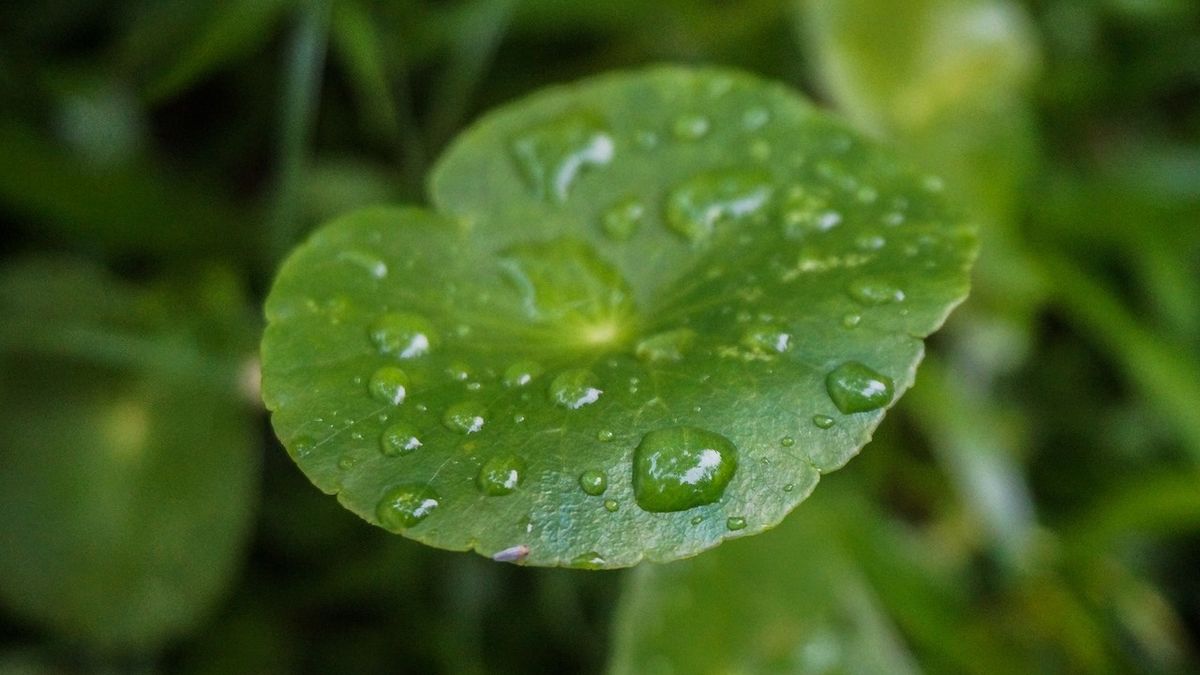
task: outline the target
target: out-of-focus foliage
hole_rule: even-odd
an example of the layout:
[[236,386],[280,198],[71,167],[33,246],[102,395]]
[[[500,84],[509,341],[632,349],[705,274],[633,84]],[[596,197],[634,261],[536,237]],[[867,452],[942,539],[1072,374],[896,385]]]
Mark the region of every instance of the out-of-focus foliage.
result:
[[[612,1],[508,0],[279,0],[268,2],[60,0],[0,5],[0,215],[6,295],[0,337],[0,471],[5,477],[0,669],[215,672],[511,672],[690,669],[691,664],[824,672],[873,665],[845,645],[879,645],[879,667],[944,672],[1190,672],[1200,667],[1200,356],[1200,4],[1187,0],[880,0]],[[319,220],[370,203],[421,200],[423,178],[449,138],[483,111],[554,82],[661,61],[728,64],[793,84],[943,176],[984,230],[975,294],[933,347],[914,388],[858,461],[826,479],[828,494],[792,515],[780,529],[665,568],[623,574],[532,570],[423,549],[367,527],[307,485],[253,411],[256,310],[279,257]],[[654,628],[664,618],[694,626],[694,638]],[[733,627],[708,605],[719,600],[743,620]]]

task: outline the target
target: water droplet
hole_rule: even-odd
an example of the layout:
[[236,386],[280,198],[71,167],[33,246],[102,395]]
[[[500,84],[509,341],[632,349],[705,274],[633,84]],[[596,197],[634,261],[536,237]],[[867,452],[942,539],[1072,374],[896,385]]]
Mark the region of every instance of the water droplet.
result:
[[854,313],[850,313],[843,316],[842,321],[842,326],[847,329],[852,329],[856,327],[860,324],[862,317],[861,315]]
[[795,439],[790,436],[784,436],[780,441],[780,445],[783,447],[787,447],[789,448],[795,446]]
[[740,344],[747,349],[758,354],[781,354],[791,350],[791,334],[777,326],[760,323],[755,323],[747,326],[744,330],[740,339]]
[[443,423],[448,429],[464,434],[476,433],[482,429],[486,421],[486,408],[480,403],[473,401],[465,401],[450,406],[445,412],[442,419]]
[[821,429],[828,429],[835,425],[835,419],[826,415],[822,415],[818,414],[813,416],[812,421],[815,426]]
[[585,493],[592,496],[597,496],[603,494],[607,488],[607,477],[603,471],[595,469],[584,470],[579,477],[579,484]]
[[291,446],[293,456],[298,459],[307,458],[315,450],[316,446],[315,440],[309,436],[303,435],[295,438]]
[[838,212],[830,210],[827,197],[806,187],[794,186],[786,192],[781,208],[783,232],[785,236],[794,239],[802,239],[814,233],[824,232],[838,225],[842,217]]
[[571,369],[564,371],[554,378],[549,387],[549,394],[552,401],[563,407],[574,410],[593,403],[597,401],[603,392],[598,387],[599,381],[595,374],[586,369]]
[[832,401],[842,413],[847,414],[870,411],[880,408],[891,402],[894,391],[894,382],[890,379],[858,361],[849,361],[832,370],[826,377],[826,389]]
[[876,251],[882,249],[886,244],[886,238],[877,233],[865,233],[858,236],[855,243],[858,248],[865,251]]
[[342,470],[349,470],[358,464],[361,458],[355,454],[351,453],[346,453],[339,458],[338,463],[338,468]]
[[743,128],[748,131],[755,131],[767,124],[770,119],[770,112],[764,108],[756,108],[749,109],[743,113],[742,120]]
[[447,366],[445,373],[453,380],[461,382],[465,382],[473,377],[474,372],[470,365],[460,361],[456,361]]
[[591,569],[589,570],[601,569],[605,565],[606,561],[601,555],[593,551],[589,551],[573,558],[569,563],[570,567],[581,569]]
[[695,331],[687,328],[682,328],[655,334],[639,342],[635,349],[635,355],[640,359],[647,362],[672,362],[682,360],[693,344],[696,337]]
[[627,241],[635,234],[644,221],[646,213],[645,205],[639,200],[635,198],[629,198],[618,203],[607,210],[602,217],[602,227],[605,234],[611,239],[618,241]]
[[537,198],[565,202],[574,184],[587,167],[601,167],[611,163],[614,153],[614,141],[600,121],[590,115],[572,114],[554,120],[521,135],[512,141],[512,150],[519,168]]
[[617,501],[613,499],[606,499],[603,504],[604,508],[609,512],[616,512],[620,506]]
[[680,511],[714,502],[722,496],[737,467],[737,449],[730,440],[716,433],[692,427],[674,427],[647,432],[634,452],[633,483],[636,501],[643,510],[654,512],[669,512]]
[[410,454],[420,447],[422,443],[417,436],[415,428],[409,424],[402,421],[385,428],[380,438],[380,446],[382,453],[386,456],[392,457]]
[[604,442],[608,442],[614,439],[614,433],[610,430],[599,430],[596,435],[597,440]]
[[725,523],[729,531],[738,531],[744,529],[747,525],[746,519],[742,517],[729,517]]
[[368,253],[360,251],[343,251],[337,255],[338,260],[348,262],[365,270],[376,279],[382,279],[386,277],[388,273],[388,267],[384,261]]
[[789,483],[784,485],[783,490],[785,492],[790,492],[794,491],[795,487],[795,483]]
[[736,222],[763,212],[772,194],[769,175],[761,171],[725,171],[700,174],[679,185],[671,191],[667,199],[666,216],[668,227],[693,243],[704,241],[711,237],[719,224],[723,222]]
[[406,373],[399,368],[392,366],[386,366],[380,368],[373,373],[368,384],[368,390],[373,397],[382,402],[398,406],[405,400],[409,383],[409,379]]
[[851,298],[864,305],[877,305],[896,302],[902,302],[905,298],[905,293],[894,285],[882,279],[871,277],[862,277],[854,281],[848,286],[847,291]]
[[522,480],[525,469],[525,463],[521,458],[514,455],[502,455],[491,458],[482,465],[476,479],[476,484],[480,491],[490,496],[502,496],[510,494],[516,490]]
[[698,525],[704,521],[704,517],[699,515],[698,515],[691,518],[689,522],[693,525]]
[[502,550],[492,555],[492,560],[498,562],[503,562],[520,563],[530,554],[530,547],[524,544],[520,544]]
[[426,319],[418,315],[406,313],[389,313],[379,318],[369,331],[370,338],[380,353],[404,359],[414,358],[425,354],[437,345],[438,339],[431,323]]
[[531,360],[520,360],[509,366],[505,371],[503,377],[503,382],[506,387],[514,388],[526,386],[534,379],[541,375],[544,371],[540,364]]
[[429,516],[439,505],[440,497],[430,486],[417,484],[404,484],[392,488],[384,494],[376,509],[376,517],[384,528],[396,532],[415,526]]
[[675,138],[682,141],[693,141],[701,139],[709,132],[711,124],[707,117],[700,115],[685,115],[676,119],[672,127],[672,132]]

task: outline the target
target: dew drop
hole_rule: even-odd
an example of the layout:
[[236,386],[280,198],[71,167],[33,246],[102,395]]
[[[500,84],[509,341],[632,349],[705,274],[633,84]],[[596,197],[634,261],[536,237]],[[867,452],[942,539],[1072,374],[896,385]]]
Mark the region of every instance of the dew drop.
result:
[[783,486],[783,491],[786,492],[790,492],[794,491],[795,487],[795,483],[788,483]]
[[894,391],[894,384],[892,380],[858,361],[849,361],[832,370],[826,377],[826,389],[835,406],[844,414],[848,414],[875,410],[884,406],[891,402]]
[[614,439],[614,433],[610,430],[599,430],[596,435],[597,440],[604,442],[608,442]]
[[379,318],[369,331],[369,337],[380,353],[395,356],[402,359],[410,359],[427,354],[439,341],[431,323],[426,319],[418,315],[406,313],[388,313]]
[[777,326],[761,323],[755,323],[749,325],[745,328],[739,341],[743,347],[757,354],[782,354],[790,350],[792,346],[792,338],[791,334]]
[[620,506],[617,501],[613,499],[606,499],[603,504],[604,508],[609,512],[616,512]]
[[720,171],[701,174],[686,181],[672,190],[667,198],[666,212],[667,224],[674,231],[693,243],[699,243],[711,237],[719,223],[739,221],[763,212],[770,199],[772,192],[769,175],[762,171]]
[[644,221],[646,213],[646,207],[641,201],[635,198],[629,198],[618,203],[608,209],[602,216],[602,228],[607,237],[615,241],[628,241],[638,230]]
[[450,364],[446,369],[446,374],[453,380],[461,382],[465,382],[470,379],[474,375],[474,371],[468,364],[458,361]]
[[413,527],[425,519],[439,506],[440,497],[430,486],[417,484],[403,484],[392,488],[384,494],[376,509],[376,517],[384,528],[397,532]]
[[603,494],[607,488],[607,477],[603,471],[595,469],[584,470],[579,477],[579,484],[585,493],[592,496],[597,496]]
[[633,463],[633,484],[636,501],[642,509],[652,512],[675,512],[711,503],[719,499],[736,471],[737,463],[737,449],[730,440],[716,433],[692,427],[673,427],[647,432],[635,450]]
[[835,419],[826,415],[822,415],[818,414],[813,416],[812,421],[815,426],[821,429],[828,429],[835,425]]
[[503,375],[503,383],[506,387],[513,388],[522,387],[527,385],[544,372],[544,370],[540,364],[531,360],[520,360],[510,365],[505,371]]
[[744,529],[747,525],[746,519],[742,517],[729,517],[726,522],[727,529],[731,531],[738,531]]
[[847,287],[847,291],[851,298],[863,305],[879,305],[888,303],[901,302],[906,298],[905,293],[894,285],[881,279],[873,277],[862,277],[854,281]]
[[380,449],[385,456],[392,457],[410,454],[421,447],[422,443],[417,436],[415,428],[410,424],[403,422],[399,422],[386,428],[380,438]]
[[862,315],[855,313],[849,313],[844,315],[841,322],[843,327],[847,329],[852,329],[858,326],[862,319]]
[[675,138],[682,141],[696,141],[708,134],[711,125],[709,119],[701,115],[683,115],[676,119],[672,127],[672,132]]
[[310,436],[303,435],[295,438],[292,444],[292,453],[295,458],[300,459],[308,457],[316,447],[316,441]]
[[595,117],[581,114],[571,114],[549,122],[515,138],[512,143],[512,150],[518,166],[536,198],[564,203],[581,173],[588,167],[601,167],[611,163],[614,153],[613,138]]
[[691,517],[690,522],[693,526],[698,525],[704,521],[704,517],[699,515]]
[[830,210],[827,198],[823,195],[801,186],[794,186],[787,191],[781,206],[781,219],[783,232],[786,237],[794,239],[803,239],[814,233],[819,233],[831,229],[840,223],[842,217],[838,212]]
[[342,470],[349,470],[358,464],[361,458],[353,453],[346,453],[339,458],[338,463],[338,468]]
[[473,401],[464,401],[450,406],[445,412],[442,419],[444,425],[452,431],[464,434],[476,433],[482,429],[486,421],[486,408],[480,403]]
[[569,563],[570,567],[581,569],[587,569],[591,570],[600,569],[606,564],[605,558],[593,551],[589,551],[573,558]]
[[392,366],[384,366],[375,371],[372,375],[368,384],[368,390],[373,398],[381,402],[397,406],[403,403],[406,397],[409,384],[409,379],[406,373],[399,368]]
[[743,128],[748,131],[754,131],[763,127],[770,119],[770,114],[768,110],[756,107],[749,109],[743,113],[742,120]]
[[491,458],[482,465],[476,479],[476,484],[479,490],[488,496],[502,496],[510,494],[515,491],[523,479],[525,464],[521,458],[514,455],[502,455]]
[[646,362],[673,362],[682,360],[693,344],[696,337],[695,331],[687,328],[681,328],[655,334],[639,342],[634,349],[636,357]]
[[789,448],[795,446],[795,439],[790,436],[784,436],[780,441],[780,446]]
[[599,381],[595,374],[586,369],[570,369],[564,371],[554,378],[549,387],[549,394],[552,401],[563,407],[574,410],[598,401],[603,391],[597,387]]

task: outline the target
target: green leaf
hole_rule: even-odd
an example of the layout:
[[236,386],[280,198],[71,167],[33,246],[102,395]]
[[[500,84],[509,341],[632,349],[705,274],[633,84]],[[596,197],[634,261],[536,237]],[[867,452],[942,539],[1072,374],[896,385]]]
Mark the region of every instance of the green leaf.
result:
[[252,325],[240,311],[230,312],[219,283],[197,284],[206,296],[193,303],[180,296],[126,287],[94,269],[71,262],[31,260],[0,272],[0,310],[14,328],[30,336],[23,342],[0,330],[0,483],[0,577],[0,599],[13,614],[93,649],[119,652],[151,650],[188,629],[218,600],[234,573],[250,527],[257,469],[254,413],[237,394],[233,371],[212,353],[242,347]]
[[[966,294],[974,232],[947,213],[936,182],[910,171],[786,88],[727,70],[659,67],[551,89],[488,115],[454,143],[431,176],[433,209],[383,208],[353,213],[321,229],[285,262],[267,302],[263,358],[264,394],[277,433],[308,478],[363,518],[431,545],[542,565],[616,567],[693,555],[730,537],[768,530],[809,494],[822,473],[841,467],[865,444],[890,403],[911,384],[925,337]],[[836,374],[850,362],[856,378]]]

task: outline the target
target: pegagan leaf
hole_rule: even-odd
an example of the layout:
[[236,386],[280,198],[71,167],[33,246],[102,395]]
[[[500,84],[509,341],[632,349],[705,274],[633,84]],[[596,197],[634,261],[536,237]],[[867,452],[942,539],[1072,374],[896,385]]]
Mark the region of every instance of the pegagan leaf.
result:
[[364,519],[431,545],[539,565],[614,567],[691,556],[728,538],[769,529],[810,493],[822,473],[842,466],[867,442],[886,409],[911,383],[926,337],[964,297],[975,246],[973,231],[947,213],[937,180],[916,174],[782,86],[726,70],[659,67],[556,87],[494,112],[463,134],[440,161],[431,178],[432,209],[380,208],[351,214],[322,228],[284,263],[267,302],[268,325],[263,343],[263,392],[277,433],[307,477]]

